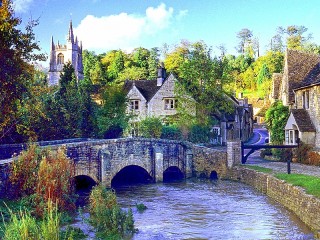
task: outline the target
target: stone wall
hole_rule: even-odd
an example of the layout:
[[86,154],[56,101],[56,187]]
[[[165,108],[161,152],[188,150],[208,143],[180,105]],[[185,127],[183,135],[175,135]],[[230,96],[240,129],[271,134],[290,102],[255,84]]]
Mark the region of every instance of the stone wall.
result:
[[252,186],[263,193],[267,195],[278,202],[285,207],[293,212],[308,226],[317,234],[319,234],[320,228],[320,199],[310,195],[306,194],[302,188],[294,186],[276,178],[270,175],[254,171],[255,170],[248,169],[241,167],[235,167],[229,171],[228,179],[239,181]]
[[[27,149],[28,145],[27,143],[22,143],[20,144],[6,144],[0,145],[0,160],[4,159],[8,159],[12,157],[15,153],[17,155],[22,151]],[[34,143],[40,146],[49,146],[65,144],[71,143],[82,142],[92,141],[91,139],[85,138],[77,138],[73,139],[56,140],[48,141],[42,141],[36,142]]]
[[197,177],[208,177],[208,179],[213,171],[214,171],[218,174],[218,178],[225,178],[227,175],[228,170],[227,163],[227,154],[225,148],[223,149],[212,149],[195,145],[192,146],[193,158],[193,175]]

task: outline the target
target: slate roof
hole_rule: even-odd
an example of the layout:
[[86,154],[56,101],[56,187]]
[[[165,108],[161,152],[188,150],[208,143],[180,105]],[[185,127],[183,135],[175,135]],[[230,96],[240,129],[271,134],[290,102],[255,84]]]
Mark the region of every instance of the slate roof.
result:
[[[161,87],[162,86],[157,86],[157,80],[126,80],[124,85],[124,89],[127,94],[132,88],[134,84],[148,102],[149,101],[152,99],[152,98]],[[163,81],[163,85],[164,83],[166,81]]]
[[292,113],[297,125],[300,132],[316,132],[316,130],[309,116],[308,112],[304,109],[292,109],[291,112]]
[[[308,53],[296,50],[288,49],[287,50],[286,54],[287,74],[289,86],[288,92],[289,94],[289,102],[295,101],[294,100],[294,94],[293,89],[295,89],[299,88],[302,83],[302,82],[315,67],[319,62],[319,55],[315,54]],[[286,73],[285,71],[284,74]]]
[[320,63],[318,63],[309,73],[303,80],[299,86],[299,87],[296,88],[303,88],[307,87],[311,85],[315,85],[320,84]]

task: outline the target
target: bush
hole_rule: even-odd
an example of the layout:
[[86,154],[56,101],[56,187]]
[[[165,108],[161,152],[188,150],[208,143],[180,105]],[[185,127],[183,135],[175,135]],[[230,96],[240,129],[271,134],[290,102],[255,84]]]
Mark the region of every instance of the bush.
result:
[[306,144],[301,141],[298,147],[294,150],[296,158],[297,158],[297,162],[304,163],[308,163],[308,153],[311,149],[312,147],[310,145]]
[[170,126],[163,126],[162,129],[161,138],[163,139],[180,140],[182,139],[182,135],[181,131],[177,126],[173,125],[168,125]]
[[65,149],[58,148],[57,152],[49,151],[47,155],[43,157],[39,167],[38,176],[38,180],[35,199],[37,204],[36,209],[37,213],[41,216],[43,215],[43,210],[48,200],[50,199],[58,204],[60,210],[74,210],[75,208],[74,200],[75,196],[74,191],[75,193],[74,185],[73,181],[75,173],[75,168],[72,160],[68,159],[65,153]]
[[191,128],[188,138],[188,140],[194,143],[208,143],[210,139],[210,130],[208,127],[199,125],[193,125]]
[[320,154],[316,152],[312,151],[311,151],[307,153],[308,157],[308,164],[318,166],[320,166]]
[[107,239],[112,237],[112,239],[121,239],[124,235],[128,234],[132,234],[134,231],[134,224],[133,217],[131,209],[127,212],[121,210],[116,201],[116,196],[112,190],[108,190],[104,187],[101,184],[92,189],[89,199],[90,223],[98,230],[97,236],[102,238]]
[[9,175],[9,179],[13,186],[14,191],[13,195],[16,197],[21,197],[33,194],[35,193],[37,184],[38,176],[38,171],[41,159],[44,154],[44,150],[43,152],[38,146],[34,145],[30,145],[26,151],[22,151],[18,157],[18,159],[12,163]]
[[148,117],[146,118],[140,122],[140,132],[141,136],[148,138],[160,138],[162,130],[162,123],[160,119],[161,118],[152,117]]
[[272,155],[277,158],[281,161],[286,161],[290,159],[291,161],[293,156],[292,149],[284,149],[280,148],[282,149],[272,149],[271,152],[272,150]]

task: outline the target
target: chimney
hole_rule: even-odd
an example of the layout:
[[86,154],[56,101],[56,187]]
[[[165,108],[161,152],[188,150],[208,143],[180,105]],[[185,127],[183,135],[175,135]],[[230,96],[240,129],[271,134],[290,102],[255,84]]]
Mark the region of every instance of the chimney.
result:
[[158,68],[157,82],[157,86],[162,86],[163,83],[166,77],[166,70],[165,70],[163,62],[161,62],[159,67]]

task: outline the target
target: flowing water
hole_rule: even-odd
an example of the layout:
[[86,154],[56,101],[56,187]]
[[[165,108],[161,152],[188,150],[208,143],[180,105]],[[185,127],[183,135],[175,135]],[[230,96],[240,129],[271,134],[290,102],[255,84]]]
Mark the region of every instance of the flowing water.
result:
[[[183,182],[154,184],[125,186],[118,187],[116,190],[118,201],[123,208],[132,208],[134,214],[135,226],[139,231],[134,235],[133,239],[141,240],[184,239],[295,239],[314,239],[312,233],[297,217],[269,198],[246,185],[237,182],[225,181],[189,180]],[[144,212],[139,213],[135,207],[138,203],[142,203],[148,207]]]

